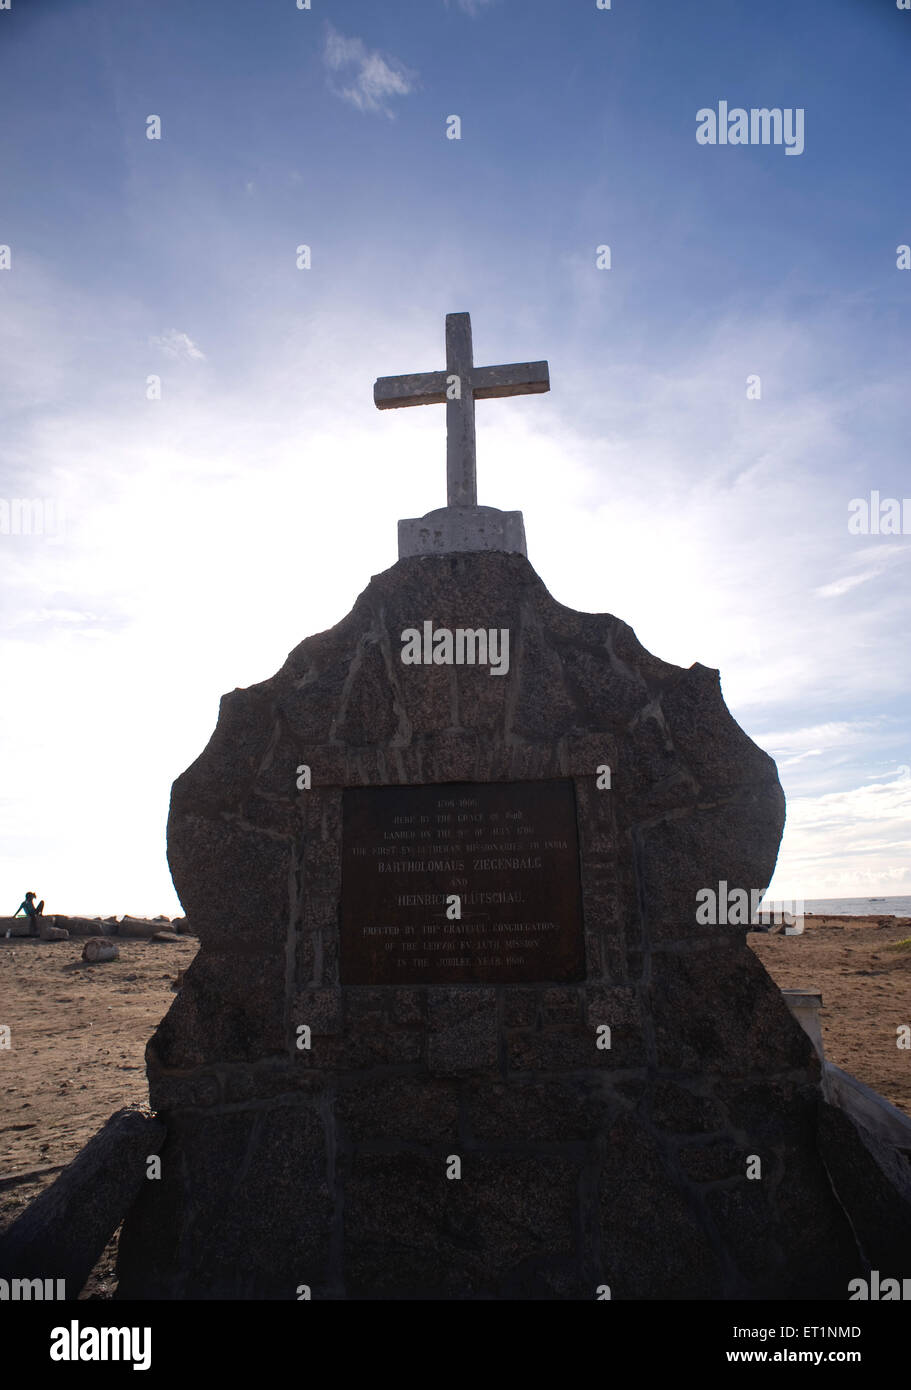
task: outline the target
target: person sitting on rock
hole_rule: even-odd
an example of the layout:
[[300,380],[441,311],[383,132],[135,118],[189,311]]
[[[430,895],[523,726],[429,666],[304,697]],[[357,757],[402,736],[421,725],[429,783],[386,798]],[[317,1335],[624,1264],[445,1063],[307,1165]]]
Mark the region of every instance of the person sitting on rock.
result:
[[44,900],[41,900],[36,907],[34,900],[36,896],[34,892],[27,892],[23,901],[12,916],[17,917],[21,911],[29,918],[30,928],[30,934],[34,934],[36,930],[36,919],[43,914],[44,904]]

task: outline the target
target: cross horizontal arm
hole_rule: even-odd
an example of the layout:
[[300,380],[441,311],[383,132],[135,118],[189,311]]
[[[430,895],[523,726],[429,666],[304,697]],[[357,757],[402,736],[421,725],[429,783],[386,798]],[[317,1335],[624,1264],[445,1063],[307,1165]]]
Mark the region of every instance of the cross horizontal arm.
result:
[[475,399],[486,399],[550,391],[548,362],[544,361],[530,363],[513,364],[494,367],[474,368],[472,372],[472,385]]
[[445,371],[380,378],[376,380],[374,387],[374,400],[377,408],[384,409],[427,404],[438,404],[446,402],[447,375]]

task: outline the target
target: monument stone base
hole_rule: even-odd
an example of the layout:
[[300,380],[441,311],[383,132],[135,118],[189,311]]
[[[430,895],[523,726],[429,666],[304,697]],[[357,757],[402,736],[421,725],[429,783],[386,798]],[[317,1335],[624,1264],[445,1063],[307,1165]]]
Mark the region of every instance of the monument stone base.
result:
[[[201,947],[147,1051],[151,1104],[167,1125],[160,1180],[146,1182],[122,1227],[119,1298],[412,1299],[654,1299],[845,1299],[871,1248],[889,1253],[905,1207],[888,1174],[856,1148],[842,1178],[852,1192],[876,1188],[860,1243],[817,1146],[821,1061],[738,927],[697,921],[697,892],[720,882],[763,890],[772,876],[785,810],[774,762],[736,725],[723,702],[716,670],[682,669],[651,656],[617,617],[576,612],[555,602],[521,554],[489,553],[409,557],[373,579],[346,619],[300,644],[273,678],[224,697],[213,739],[172,788],[167,850],[175,884]],[[401,633],[431,619],[440,627],[509,630],[509,674],[492,677],[490,664],[404,664]],[[458,918],[446,896],[463,894]]]

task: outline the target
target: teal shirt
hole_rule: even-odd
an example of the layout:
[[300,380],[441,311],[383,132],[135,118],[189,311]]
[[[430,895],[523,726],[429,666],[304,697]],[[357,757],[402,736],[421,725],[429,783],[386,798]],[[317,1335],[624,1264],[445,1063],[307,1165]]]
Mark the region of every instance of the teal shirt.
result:
[[27,916],[36,915],[36,910],[34,905],[27,900],[24,900],[13,915],[15,917],[19,915],[19,913],[24,911]]

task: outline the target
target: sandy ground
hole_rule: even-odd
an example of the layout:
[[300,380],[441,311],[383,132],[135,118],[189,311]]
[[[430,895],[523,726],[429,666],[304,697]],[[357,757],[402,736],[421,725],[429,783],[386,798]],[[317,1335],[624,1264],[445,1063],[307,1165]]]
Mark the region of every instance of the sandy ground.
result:
[[[28,939],[0,939],[0,1023],[11,1027],[11,1049],[0,1051],[0,1231],[15,1218],[25,1204],[55,1177],[114,1110],[128,1104],[147,1102],[144,1056],[146,1042],[173,1000],[177,971],[187,967],[199,948],[195,936],[169,943],[118,939],[120,959],[94,966],[81,962],[82,939],[51,943]],[[823,997],[822,1022],[826,1056],[911,1114],[911,1052],[896,1047],[896,1026],[911,1022],[911,949],[888,949],[911,934],[911,918],[808,918],[804,936],[751,934],[747,940],[779,986],[819,991]],[[110,1297],[114,1284],[115,1233],[81,1297]]]
[[750,934],[748,941],[779,987],[811,990],[822,993],[820,1016],[826,1058],[864,1082],[911,1116],[911,1051],[898,1049],[896,1029],[902,1024],[911,1025],[911,948],[889,949],[900,941],[911,939],[911,918],[877,917],[806,917],[804,935],[794,937],[772,934]]
[[[26,1203],[53,1179],[115,1110],[132,1103],[148,1103],[144,1050],[155,1026],[173,1002],[177,971],[188,966],[198,950],[198,939],[190,935],[175,942],[117,938],[119,960],[90,965],[81,960],[84,937],[51,943],[29,938],[0,938],[0,1023],[11,1027],[11,1050],[0,1050],[0,1230],[16,1217]],[[111,1296],[116,1238],[106,1249],[84,1296]]]

